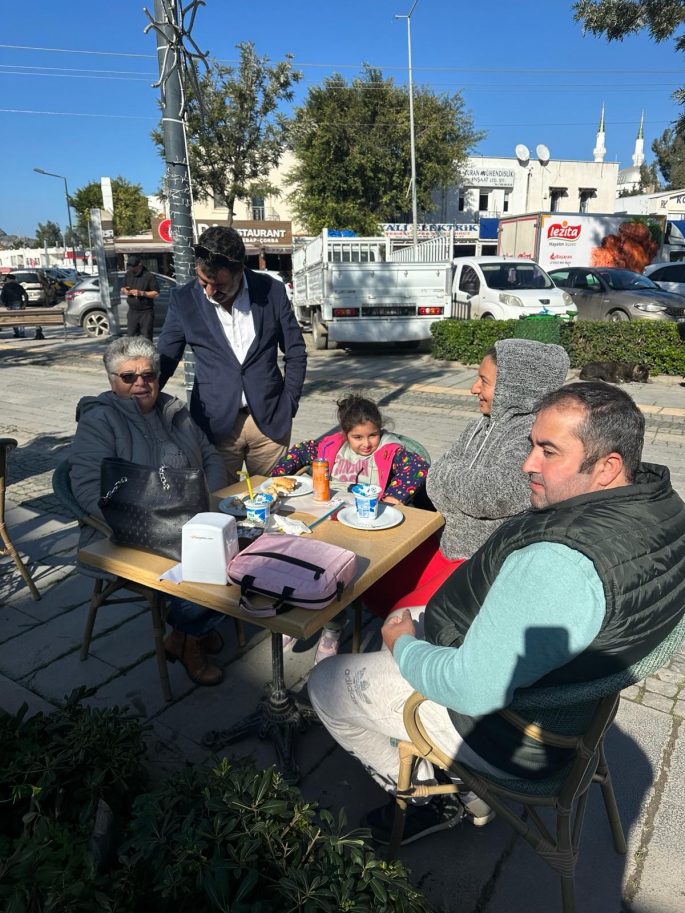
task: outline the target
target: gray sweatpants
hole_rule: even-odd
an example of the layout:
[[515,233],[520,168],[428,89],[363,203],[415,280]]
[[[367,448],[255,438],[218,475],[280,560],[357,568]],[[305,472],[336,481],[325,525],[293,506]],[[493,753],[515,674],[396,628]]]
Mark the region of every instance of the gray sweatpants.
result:
[[[396,787],[399,769],[397,742],[409,739],[403,721],[403,705],[415,689],[403,678],[391,652],[383,645],[380,651],[368,654],[343,654],[325,659],[315,666],[310,676],[308,688],[310,699],[321,721],[338,743],[361,762],[378,784],[391,793]],[[428,700],[420,708],[420,717],[429,736],[444,753],[479,771],[503,778],[511,777],[481,759],[461,738],[451,722],[446,708]],[[434,783],[432,764],[422,760],[415,768],[414,783]],[[424,606],[410,609],[419,639],[423,638]],[[389,616],[402,615],[402,609]]]

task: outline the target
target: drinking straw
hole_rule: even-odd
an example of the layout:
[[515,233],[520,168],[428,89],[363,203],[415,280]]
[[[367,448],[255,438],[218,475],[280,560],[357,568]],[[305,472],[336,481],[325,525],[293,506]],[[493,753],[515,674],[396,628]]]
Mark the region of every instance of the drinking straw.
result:
[[249,497],[252,501],[254,498],[253,493],[251,485],[250,478],[248,473],[245,469],[244,471],[239,471],[237,475],[244,477],[247,486]]

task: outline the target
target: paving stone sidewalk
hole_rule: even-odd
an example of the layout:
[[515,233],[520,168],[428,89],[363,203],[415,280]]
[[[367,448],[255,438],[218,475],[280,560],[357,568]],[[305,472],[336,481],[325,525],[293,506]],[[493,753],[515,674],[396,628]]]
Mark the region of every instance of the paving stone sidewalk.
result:
[[[81,396],[99,393],[106,386],[101,361],[104,342],[75,337],[65,344],[47,330],[48,342],[10,340],[0,332],[0,365],[4,393],[0,405],[0,436],[16,437],[21,445],[10,456],[7,523],[44,597],[33,602],[9,559],[0,559],[0,708],[13,713],[25,700],[33,710],[48,710],[76,686],[93,687],[92,705],[128,704],[151,723],[150,756],[157,770],[206,757],[200,743],[204,732],[233,724],[255,705],[270,669],[270,641],[263,631],[249,625],[247,647],[238,648],[230,619],[220,626],[226,642],[218,661],[227,671],[219,688],[195,688],[178,663],[169,667],[174,700],[168,705],[161,696],[148,613],[133,594],[127,604],[100,610],[88,660],[78,660],[92,582],[75,571],[76,525],[51,493],[53,467],[66,457],[75,427],[75,406]],[[598,791],[591,795],[578,868],[578,913],[685,913],[683,874],[685,753],[685,651],[665,669],[625,692],[616,726],[611,730],[608,751],[630,853],[624,859],[613,853]],[[475,377],[475,368],[433,362],[426,352],[371,351],[311,353],[305,392],[292,438],[317,436],[335,427],[335,401],[344,391],[364,387],[394,419],[397,431],[422,440],[434,459],[446,450],[477,411],[468,391]],[[498,820],[479,831],[464,825],[413,844],[403,854],[417,884],[445,911],[464,913],[548,913],[558,909],[557,884],[550,871]],[[385,798],[362,769],[333,743],[324,731],[315,727],[298,745],[304,794],[335,810],[344,805],[350,824]],[[685,494],[685,391],[679,378],[626,387],[645,412],[649,434],[644,458],[669,465],[680,494]],[[289,687],[304,688],[316,645],[308,641],[285,655]],[[225,754],[250,755],[262,766],[274,761],[270,743],[248,738]],[[365,630],[367,650],[378,644],[378,627],[370,622]],[[184,395],[175,378],[169,392]]]

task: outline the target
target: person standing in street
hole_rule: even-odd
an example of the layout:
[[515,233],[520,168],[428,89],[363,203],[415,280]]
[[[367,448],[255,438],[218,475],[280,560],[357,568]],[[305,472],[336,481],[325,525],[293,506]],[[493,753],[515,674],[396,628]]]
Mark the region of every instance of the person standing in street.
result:
[[139,257],[133,255],[128,258],[127,265],[127,270],[121,292],[127,296],[128,307],[127,330],[127,336],[136,336],[141,335],[152,341],[154,324],[154,300],[159,294],[159,287],[155,276],[142,263]]
[[[0,303],[9,310],[22,309],[26,308],[29,301],[28,294],[23,286],[13,278],[7,278],[0,293]],[[12,328],[14,331],[14,338],[25,338],[25,328],[22,326]]]
[[[305,342],[282,283],[262,273],[245,268],[245,248],[240,234],[233,228],[214,226],[203,232],[195,249],[197,278],[171,292],[168,312],[158,343],[161,365],[160,387],[164,386],[176,369],[187,344],[194,351],[196,375],[190,403],[191,415],[223,457],[230,483],[238,482],[238,473],[244,462],[250,474],[268,474],[275,463],[284,456],[290,443],[291,431],[305,379],[307,356]],[[279,348],[284,356],[285,370],[282,374],[278,364]]]

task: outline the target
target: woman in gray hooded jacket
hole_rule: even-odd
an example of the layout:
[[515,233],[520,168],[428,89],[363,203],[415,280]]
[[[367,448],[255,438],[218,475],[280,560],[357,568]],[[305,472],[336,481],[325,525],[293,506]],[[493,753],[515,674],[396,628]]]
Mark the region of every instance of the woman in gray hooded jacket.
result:
[[428,496],[446,520],[440,537],[427,540],[390,573],[368,590],[364,601],[374,613],[384,617],[391,611],[408,606],[424,605],[460,562],[473,555],[501,523],[530,506],[530,491],[527,477],[521,468],[530,450],[529,437],[535,416],[535,404],[542,396],[559,388],[564,382],[569,366],[568,354],[559,346],[521,339],[499,340],[483,359],[471,393],[478,396],[481,417],[469,423],[453,446],[429,468],[426,484]]

